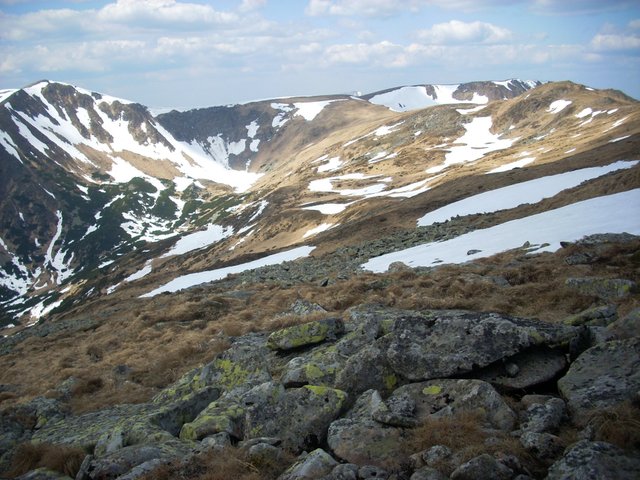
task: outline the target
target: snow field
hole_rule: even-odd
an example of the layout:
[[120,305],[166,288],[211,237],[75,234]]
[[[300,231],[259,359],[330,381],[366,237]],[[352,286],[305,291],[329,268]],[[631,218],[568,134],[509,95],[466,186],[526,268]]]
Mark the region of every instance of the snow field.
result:
[[511,185],[472,196],[450,204],[426,214],[417,221],[418,226],[427,226],[437,222],[444,222],[454,217],[482,213],[490,213],[500,210],[513,208],[526,203],[532,204],[553,196],[568,188],[572,188],[584,182],[618,170],[631,168],[640,162],[640,161],[619,161],[606,166],[581,169],[560,174],[543,177],[532,180]]
[[[598,233],[623,233],[640,234],[640,216],[631,214],[629,210],[635,205],[640,205],[640,188],[622,193],[594,198],[549,211],[497,225],[486,229],[477,230],[446,241],[429,243],[373,258],[361,266],[366,270],[377,272],[385,272],[391,263],[399,261],[412,267],[427,266],[450,263],[462,263],[519,247],[528,242],[535,248],[530,251],[555,251],[560,248],[560,241],[575,241],[585,236]],[[480,250],[475,253],[468,253],[474,250]]]

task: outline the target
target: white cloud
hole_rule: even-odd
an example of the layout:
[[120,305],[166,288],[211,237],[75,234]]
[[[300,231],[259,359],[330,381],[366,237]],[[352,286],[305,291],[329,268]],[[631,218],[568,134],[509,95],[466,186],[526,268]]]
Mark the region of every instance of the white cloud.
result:
[[430,29],[423,30],[418,33],[419,38],[429,44],[444,45],[448,44],[477,43],[491,44],[504,42],[512,38],[512,31],[489,23],[477,21],[471,22],[465,22],[454,20],[448,22],[433,25]]
[[619,51],[640,49],[640,36],[628,34],[597,34],[592,39],[591,44],[594,49],[598,51]]
[[637,19],[630,21],[628,25],[630,29],[640,29],[640,19]]

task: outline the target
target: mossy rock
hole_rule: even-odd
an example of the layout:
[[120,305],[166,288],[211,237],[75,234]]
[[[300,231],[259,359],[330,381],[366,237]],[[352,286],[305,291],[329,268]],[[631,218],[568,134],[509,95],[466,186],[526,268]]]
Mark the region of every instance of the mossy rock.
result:
[[330,318],[289,327],[273,332],[268,338],[267,345],[270,349],[284,351],[316,344],[328,340],[333,340],[344,331],[344,325],[341,319],[337,318]]
[[243,438],[243,426],[244,408],[233,402],[219,401],[221,402],[213,402],[206,408],[192,421],[183,425],[179,435],[182,440],[200,440],[205,437],[219,433],[224,432],[237,439]]

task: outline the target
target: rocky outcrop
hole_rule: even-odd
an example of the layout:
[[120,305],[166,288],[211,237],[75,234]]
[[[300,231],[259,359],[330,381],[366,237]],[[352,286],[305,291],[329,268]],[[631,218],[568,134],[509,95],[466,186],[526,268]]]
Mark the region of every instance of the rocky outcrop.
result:
[[[590,450],[580,443],[560,459],[565,444],[556,435],[565,423],[575,421],[591,406],[610,406],[627,399],[639,389],[637,375],[640,344],[637,338],[607,342],[588,349],[577,358],[557,384],[565,400],[553,395],[524,395],[517,407],[500,392],[535,388],[563,375],[570,349],[585,328],[495,314],[444,310],[408,311],[373,305],[362,305],[345,312],[344,319],[331,318],[288,327],[268,335],[254,333],[230,339],[231,346],[208,363],[189,372],[146,404],[118,406],[78,416],[70,415],[58,401],[41,399],[21,408],[32,416],[27,425],[5,411],[0,441],[6,459],[21,441],[79,446],[88,453],[79,475],[83,480],[148,478],[156,467],[182,461],[206,451],[222,452],[236,443],[250,463],[281,466],[282,479],[324,478],[329,479],[391,478],[400,473],[406,478],[513,478],[525,472],[516,459],[496,453],[465,456],[445,445],[416,447],[413,439],[420,427],[470,411],[491,446],[491,436],[515,437],[530,457],[548,465],[557,460],[550,472],[558,478],[583,459],[595,473],[614,462],[623,476],[639,470],[627,453],[588,442]],[[299,456],[295,462],[284,451]]]

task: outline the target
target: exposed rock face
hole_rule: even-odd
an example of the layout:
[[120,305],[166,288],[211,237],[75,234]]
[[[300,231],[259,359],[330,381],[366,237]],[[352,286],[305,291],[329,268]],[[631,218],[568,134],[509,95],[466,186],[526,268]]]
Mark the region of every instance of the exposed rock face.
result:
[[558,388],[560,392],[567,401],[569,409],[575,421],[579,420],[592,409],[610,407],[633,398],[640,389],[640,338],[636,337],[628,340],[612,341],[591,348],[578,357],[572,365],[565,376],[558,381]]

